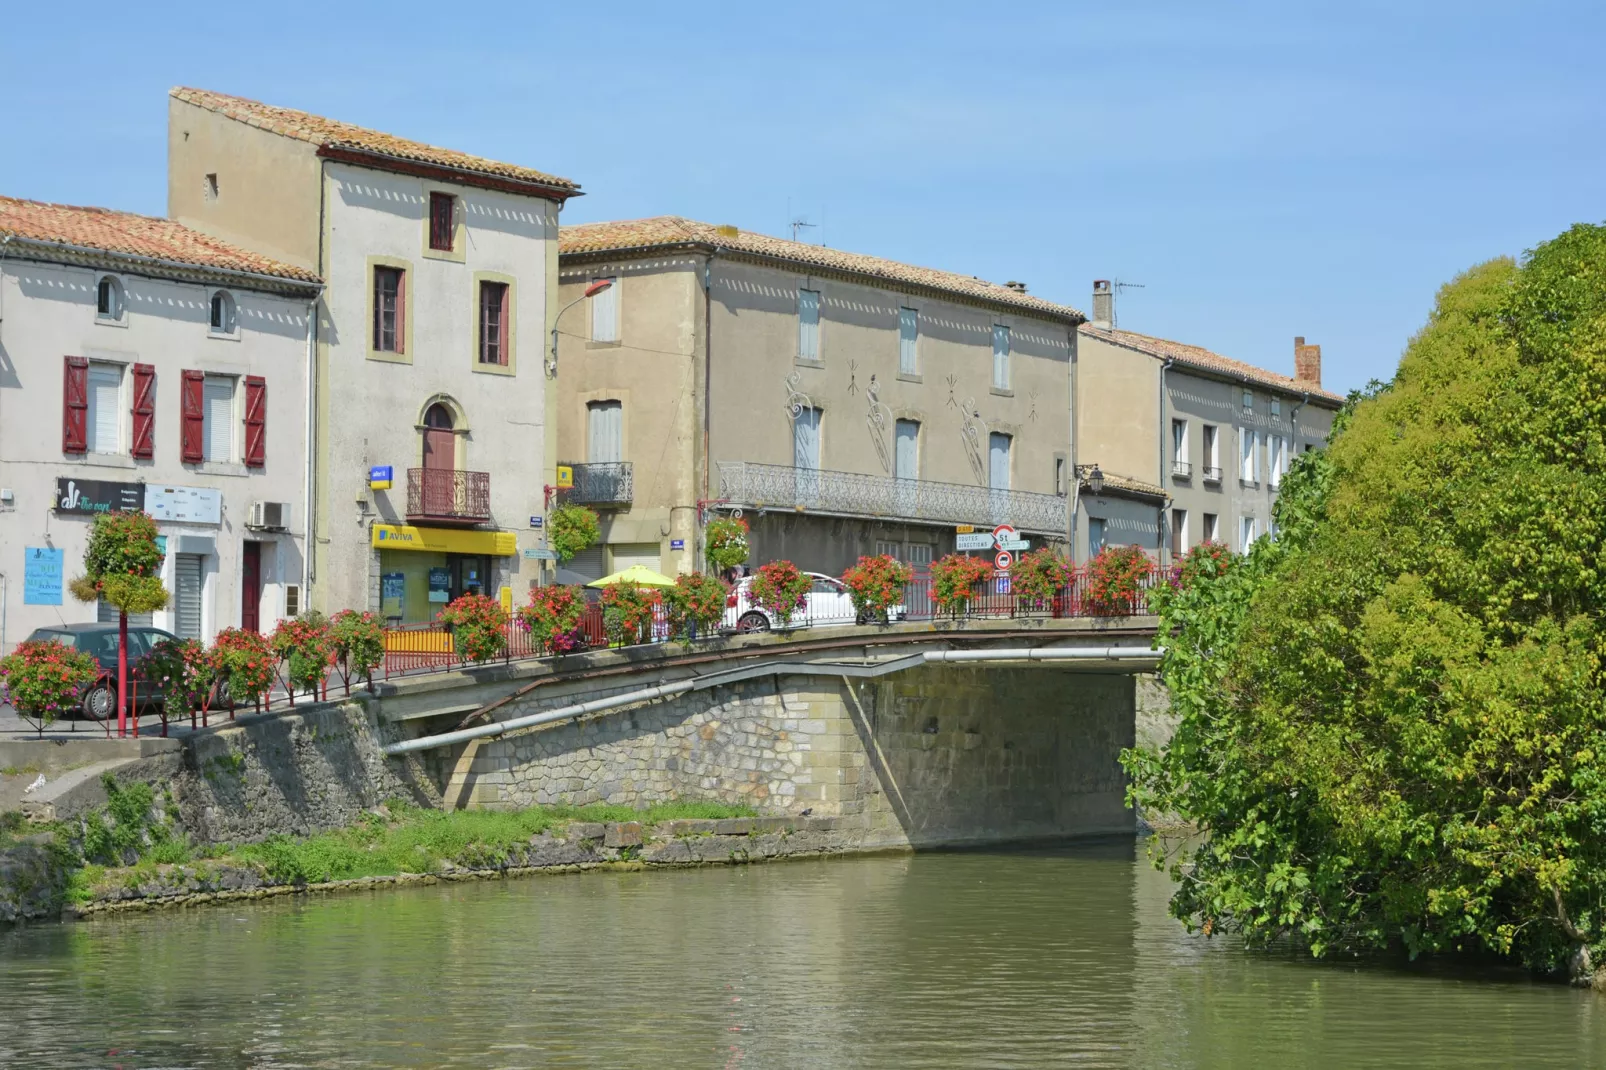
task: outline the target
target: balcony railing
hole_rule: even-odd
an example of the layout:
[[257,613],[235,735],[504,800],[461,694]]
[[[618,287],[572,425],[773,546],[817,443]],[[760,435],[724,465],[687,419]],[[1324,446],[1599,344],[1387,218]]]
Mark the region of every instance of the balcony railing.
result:
[[1184,479],[1190,479],[1192,474],[1192,466],[1190,462],[1179,460],[1173,460],[1172,473],[1174,477]]
[[633,467],[631,462],[570,464],[573,474],[573,486],[559,491],[560,500],[576,504],[592,506],[629,506],[633,500]]
[[414,468],[408,470],[408,496],[407,513],[409,520],[423,520],[452,523],[480,523],[490,520],[489,473],[457,470]]
[[1205,482],[1209,482],[1220,483],[1222,478],[1222,470],[1218,467],[1207,466],[1203,468],[1203,477]]
[[757,509],[770,508],[803,511],[829,515],[959,524],[1012,524],[1018,531],[1061,535],[1067,527],[1067,502],[1061,496],[922,480],[900,479],[854,473],[745,462],[718,462],[721,497],[729,503]]

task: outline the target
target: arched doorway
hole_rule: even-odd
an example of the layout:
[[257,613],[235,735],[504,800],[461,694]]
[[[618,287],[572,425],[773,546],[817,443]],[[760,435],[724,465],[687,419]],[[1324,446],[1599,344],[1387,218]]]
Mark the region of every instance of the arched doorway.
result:
[[424,416],[423,467],[429,470],[455,470],[457,466],[456,459],[456,438],[453,415],[445,404],[436,402],[427,409]]

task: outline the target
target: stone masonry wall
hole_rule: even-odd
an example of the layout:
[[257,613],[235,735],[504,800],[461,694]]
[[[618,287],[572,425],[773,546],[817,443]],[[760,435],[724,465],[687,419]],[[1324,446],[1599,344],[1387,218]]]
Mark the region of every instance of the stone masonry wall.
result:
[[[863,847],[958,845],[1131,831],[1135,820],[1124,804],[1124,779],[1115,756],[1133,742],[1134,684],[1130,677],[1038,669],[1009,671],[932,666],[869,681],[790,676],[748,682],[470,745],[458,754],[446,793],[448,804],[494,807],[605,802],[639,806],[680,799],[708,799],[752,805],[760,814],[840,816],[842,833]],[[532,697],[498,711],[509,719],[573,700]]]

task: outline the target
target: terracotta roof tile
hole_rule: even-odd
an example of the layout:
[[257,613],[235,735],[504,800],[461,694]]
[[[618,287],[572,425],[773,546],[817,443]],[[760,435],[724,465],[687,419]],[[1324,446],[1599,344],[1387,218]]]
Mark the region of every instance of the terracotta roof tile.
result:
[[342,148],[571,191],[579,191],[578,183],[533,169],[499,162],[402,138],[304,112],[194,88],[178,87],[169,91],[172,97],[249,125],[324,148]]
[[560,228],[560,255],[629,251],[688,245],[714,247],[867,277],[918,286],[1010,307],[1069,322],[1080,322],[1085,318],[1078,310],[977,278],[824,247],[807,244],[671,216],[575,225]]
[[[1101,472],[1104,492],[1120,495],[1137,495],[1163,499],[1168,495],[1162,487],[1133,478],[1110,472]],[[1088,480],[1083,480],[1084,493],[1092,493],[1088,487]]]
[[316,273],[239,248],[169,220],[100,208],[69,206],[0,196],[0,236],[11,235],[17,240],[65,244],[115,254],[169,261],[197,268],[268,275],[301,282],[317,283]]
[[1290,393],[1309,393],[1313,399],[1321,399],[1334,405],[1342,404],[1344,397],[1311,383],[1295,379],[1217,354],[1204,348],[1122,330],[1101,328],[1085,324],[1079,330],[1083,336],[1102,340],[1143,352],[1161,359],[1171,359],[1182,365],[1237,378],[1247,379],[1258,384]]

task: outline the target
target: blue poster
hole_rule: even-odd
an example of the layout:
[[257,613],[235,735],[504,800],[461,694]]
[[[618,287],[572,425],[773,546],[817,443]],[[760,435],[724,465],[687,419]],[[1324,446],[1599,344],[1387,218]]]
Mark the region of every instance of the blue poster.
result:
[[35,605],[63,605],[63,549],[30,547],[25,549],[25,581],[24,604]]

